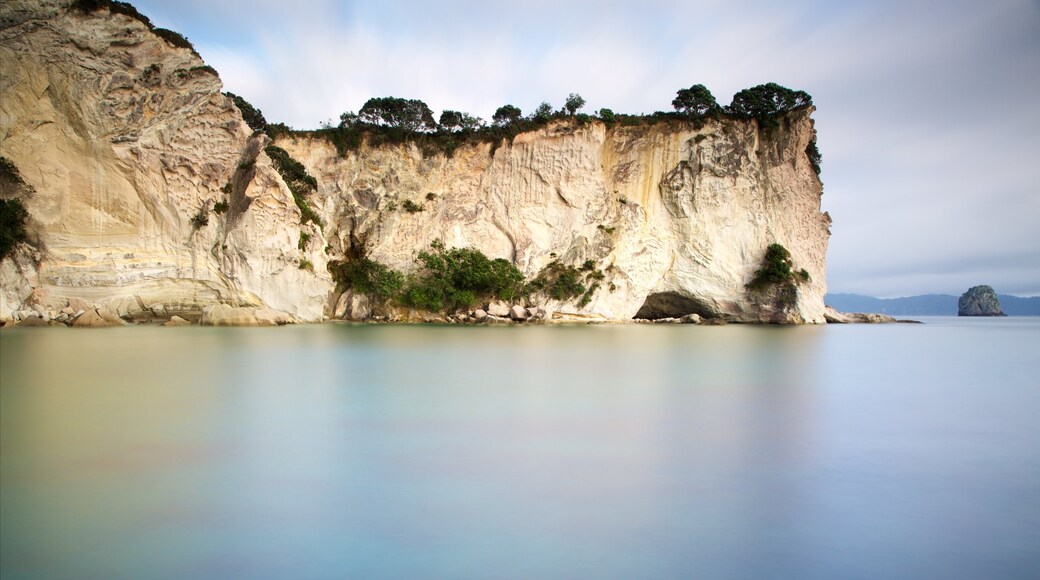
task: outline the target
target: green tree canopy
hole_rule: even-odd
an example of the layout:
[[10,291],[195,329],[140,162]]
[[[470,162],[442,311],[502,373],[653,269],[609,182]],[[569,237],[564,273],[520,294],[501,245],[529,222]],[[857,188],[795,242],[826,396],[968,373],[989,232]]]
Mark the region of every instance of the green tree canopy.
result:
[[678,111],[690,117],[702,117],[718,113],[722,111],[715,98],[710,91],[703,84],[696,84],[687,89],[681,89],[677,92],[677,96],[672,102],[673,107]]
[[732,103],[728,106],[728,112],[736,116],[765,120],[791,111],[801,107],[812,105],[812,97],[804,91],[795,91],[774,83],[768,83],[743,90],[734,95]]
[[571,92],[565,102],[564,108],[570,115],[574,115],[579,110],[585,106],[586,102],[579,94]]
[[494,123],[497,125],[509,125],[519,120],[522,114],[521,109],[512,105],[507,104],[497,109],[492,118]]
[[440,116],[439,123],[441,129],[452,131],[457,130],[472,130],[478,127],[482,124],[482,120],[463,112],[444,110]]
[[389,126],[411,132],[431,130],[436,127],[432,111],[423,101],[415,99],[407,99],[392,97],[370,98],[359,111],[359,118],[366,123]]
[[533,115],[534,118],[538,120],[545,121],[552,117],[553,110],[551,104],[543,101],[536,109]]

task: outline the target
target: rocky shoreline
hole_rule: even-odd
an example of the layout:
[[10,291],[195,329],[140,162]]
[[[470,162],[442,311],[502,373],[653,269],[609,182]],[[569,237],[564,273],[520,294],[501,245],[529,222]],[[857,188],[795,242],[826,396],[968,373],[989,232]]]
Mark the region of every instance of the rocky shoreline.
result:
[[[265,307],[219,304],[205,308],[200,312],[171,313],[160,303],[130,313],[91,303],[79,298],[72,298],[64,308],[54,311],[37,304],[31,308],[12,312],[9,319],[0,321],[0,328],[59,326],[81,328],[97,328],[139,325],[174,327],[191,326],[220,326],[265,327],[307,323],[281,311]],[[706,318],[694,313],[678,317],[646,319],[613,320],[554,310],[545,306],[527,306],[495,300],[484,304],[481,308],[449,314],[392,308],[381,314],[374,315],[368,307],[355,313],[341,312],[339,316],[321,322],[377,324],[462,324],[483,325],[556,324],[688,324],[708,326],[725,325],[731,323],[724,318]],[[828,307],[826,321],[832,324],[851,324],[921,323],[913,320],[899,320],[887,315],[868,313],[842,313]]]

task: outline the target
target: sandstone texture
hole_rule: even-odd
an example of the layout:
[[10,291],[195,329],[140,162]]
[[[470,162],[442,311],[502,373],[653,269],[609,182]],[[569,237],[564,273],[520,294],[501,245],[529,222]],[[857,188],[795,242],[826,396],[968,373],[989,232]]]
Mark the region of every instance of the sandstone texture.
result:
[[[366,147],[341,157],[328,140],[302,136],[279,138],[277,144],[306,166],[319,182],[318,205],[327,222],[326,233],[334,249],[362,248],[369,257],[405,272],[414,267],[415,253],[439,239],[450,247],[475,247],[493,258],[508,258],[530,279],[553,260],[576,266],[590,260],[606,274],[588,304],[548,303],[560,319],[630,319],[646,307],[657,317],[679,317],[689,314],[746,322],[824,322],[825,264],[830,218],[820,211],[821,185],[804,152],[814,132],[810,109],[791,113],[776,129],[763,129],[754,121],[732,120],[711,121],[700,128],[677,122],[635,127],[609,127],[597,121],[581,126],[562,122],[518,136],[513,143],[465,145],[451,155],[424,156],[414,145]],[[790,250],[795,267],[806,269],[812,281],[798,284],[795,298],[782,304],[768,296],[752,296],[744,287],[759,266],[768,245],[778,241]],[[500,305],[491,304],[484,311],[494,316],[510,316]],[[410,213],[401,209],[406,200],[423,208]]]
[[[105,11],[84,15],[55,0],[5,0],[0,7],[0,155],[13,162],[36,192],[25,201],[42,244],[36,260],[16,257],[0,265],[0,318],[25,305],[27,287],[43,289],[48,306],[59,306],[73,296],[119,308],[119,302],[131,302],[133,314],[149,310],[142,305],[162,304],[167,312],[198,312],[205,306],[220,303],[274,307],[308,320],[320,319],[330,283],[320,242],[308,253],[298,249],[300,215],[291,194],[262,151],[266,136],[253,136],[229,98],[221,94],[221,82],[191,50],[172,47],[136,19]],[[223,199],[231,208],[221,216],[211,211],[214,204]],[[201,211],[209,223],[199,227],[191,219]],[[310,259],[314,271],[299,269],[300,258]],[[303,228],[320,241],[322,232],[309,225]]]
[[958,316],[1007,316],[1001,309],[998,297],[993,288],[987,285],[972,287],[961,296],[958,301]]
[[[341,156],[327,139],[297,133],[276,141],[316,177],[318,186],[310,201],[325,226],[303,225],[290,191],[263,150],[269,137],[252,133],[210,69],[190,50],[172,47],[135,19],[105,11],[88,15],[66,9],[58,0],[9,0],[0,5],[0,147],[36,191],[26,202],[39,244],[0,262],[0,320],[37,304],[56,312],[78,298],[127,320],[164,320],[175,315],[212,324],[262,324],[335,318],[447,321],[442,315],[379,307],[363,296],[340,294],[326,269],[328,261],[359,253],[406,272],[414,268],[415,253],[439,239],[449,247],[473,246],[491,257],[509,259],[530,279],[552,261],[575,266],[591,260],[604,276],[590,300],[485,306],[482,320],[627,321],[642,312],[653,318],[680,318],[694,313],[707,321],[823,323],[829,217],[820,211],[821,184],[804,151],[814,135],[811,107],[790,113],[773,129],[751,120],[722,119],[696,124],[671,120],[631,127],[561,121],[498,144],[477,143],[460,146],[452,155],[424,155],[415,144],[364,146]],[[745,290],[770,243],[788,248],[794,267],[810,274],[789,296],[754,295]],[[400,209],[407,200],[423,208],[413,213]],[[212,212],[217,201],[229,204],[227,212]]]

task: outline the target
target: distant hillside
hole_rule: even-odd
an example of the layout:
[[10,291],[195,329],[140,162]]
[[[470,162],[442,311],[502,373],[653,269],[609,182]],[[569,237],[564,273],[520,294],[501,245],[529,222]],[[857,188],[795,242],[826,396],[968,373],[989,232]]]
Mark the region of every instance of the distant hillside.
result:
[[[894,316],[911,315],[956,316],[958,296],[939,294],[922,295],[889,299],[882,299],[858,294],[828,293],[825,298],[825,304],[843,312],[869,312],[886,314]],[[1008,316],[1040,316],[1040,297],[1023,298],[1007,295],[998,295],[1002,309]]]

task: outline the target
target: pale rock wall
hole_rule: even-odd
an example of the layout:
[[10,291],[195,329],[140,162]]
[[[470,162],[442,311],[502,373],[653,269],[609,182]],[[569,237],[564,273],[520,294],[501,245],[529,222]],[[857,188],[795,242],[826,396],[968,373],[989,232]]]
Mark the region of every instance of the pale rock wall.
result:
[[[64,2],[10,0],[0,7],[0,153],[15,163],[36,194],[26,203],[45,249],[33,282],[37,299],[59,306],[69,297],[81,297],[97,303],[164,305],[169,312],[199,312],[204,305],[222,303],[271,306],[307,320],[320,319],[330,282],[325,266],[324,246],[315,241],[307,252],[298,251],[299,214],[291,195],[265,155],[259,153],[252,180],[240,185],[238,210],[221,216],[208,211],[209,225],[195,229],[190,219],[201,209],[229,196],[221,191],[241,162],[256,157],[267,137],[254,138],[230,100],[221,94],[221,83],[190,50],[171,47],[135,19],[102,11],[88,16],[62,8]],[[5,274],[6,314],[17,308]],[[301,256],[314,263],[314,272],[298,268]]]
[[[318,179],[320,207],[329,224],[327,232],[339,250],[361,249],[371,258],[406,271],[414,267],[415,253],[439,238],[449,246],[474,246],[492,257],[510,259],[531,278],[556,256],[564,263],[578,265],[591,258],[607,275],[588,305],[551,303],[554,312],[604,319],[631,319],[652,295],[651,305],[677,316],[691,312],[739,321],[824,322],[825,264],[830,218],[820,211],[821,185],[804,152],[814,132],[810,109],[790,114],[777,129],[759,129],[756,121],[716,120],[699,127],[674,121],[651,126],[611,128],[597,122],[578,127],[564,122],[522,135],[494,150],[487,144],[460,147],[450,159],[442,155],[425,158],[414,145],[366,147],[341,157],[325,139],[296,136],[277,140]],[[768,245],[778,241],[790,250],[796,269],[807,269],[812,281],[798,285],[798,301],[791,309],[773,308],[770,300],[749,296],[744,287],[758,267]],[[423,212],[407,213],[401,206],[406,199],[425,205]]]

